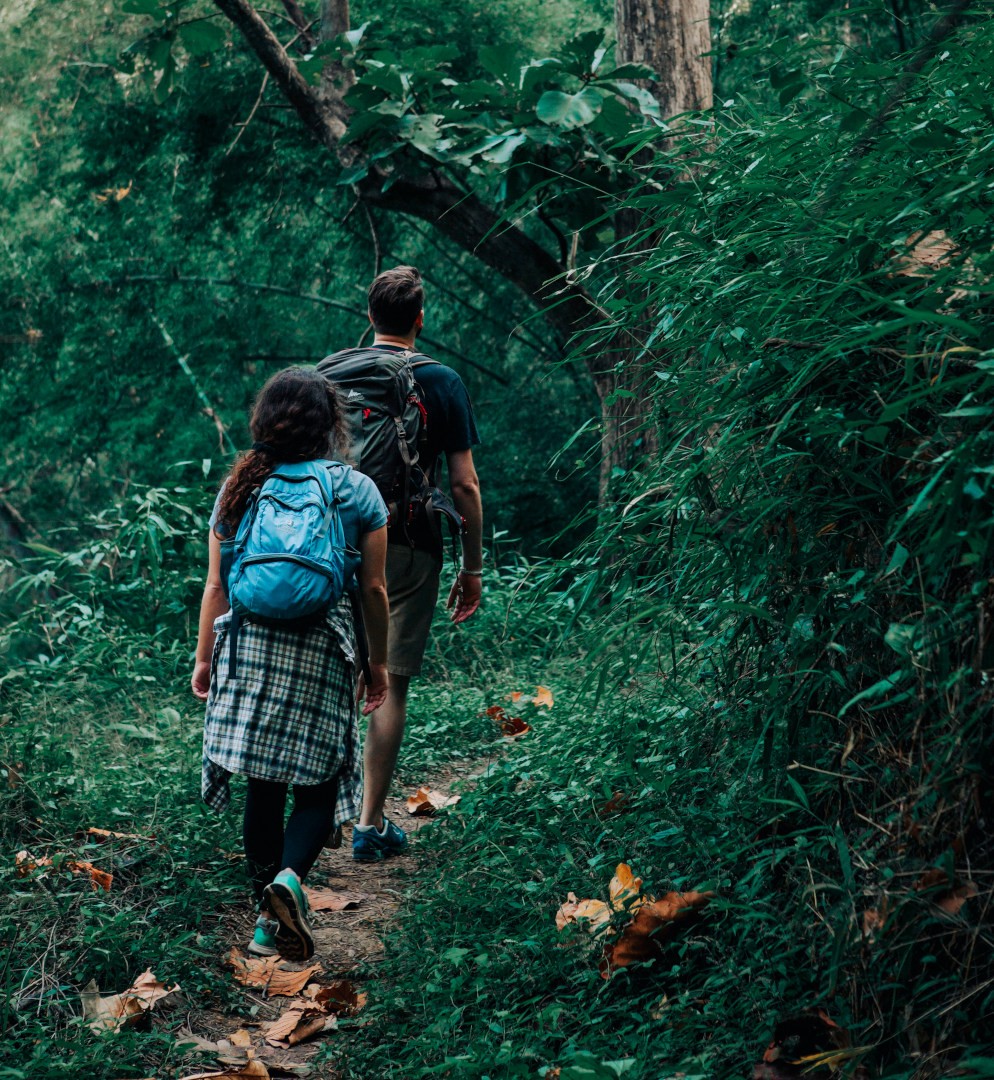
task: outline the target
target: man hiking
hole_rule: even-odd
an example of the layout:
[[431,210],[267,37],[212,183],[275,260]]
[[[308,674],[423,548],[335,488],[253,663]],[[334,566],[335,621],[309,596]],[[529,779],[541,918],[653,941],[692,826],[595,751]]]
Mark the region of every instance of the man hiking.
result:
[[472,450],[480,441],[468,393],[457,372],[416,351],[416,340],[424,324],[424,288],[417,268],[399,265],[378,275],[368,289],[368,314],[375,334],[371,347],[343,350],[324,359],[317,369],[337,387],[352,416],[354,464],[374,478],[390,509],[386,571],[390,613],[387,661],[389,688],[385,702],[370,715],[364,749],[364,786],[361,815],[353,830],[353,859],[373,862],[406,850],[406,834],[382,812],[403,737],[410,680],[421,672],[424,652],[438,594],[444,543],[444,526],[425,493],[434,486],[440,462],[444,456],[455,515],[462,517],[461,562],[447,599],[453,623],[462,623],[479,608],[482,584],[482,504]]

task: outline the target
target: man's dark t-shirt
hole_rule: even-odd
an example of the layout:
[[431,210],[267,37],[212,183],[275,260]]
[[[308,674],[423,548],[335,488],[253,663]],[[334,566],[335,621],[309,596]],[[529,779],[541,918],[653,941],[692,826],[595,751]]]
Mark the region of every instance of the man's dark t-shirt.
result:
[[[419,464],[431,479],[442,454],[468,450],[481,443],[469,395],[458,373],[452,369],[437,362],[418,363],[428,358],[423,354],[418,354],[413,357],[415,379],[420,389],[427,416],[424,444],[419,451]],[[433,550],[438,549],[439,539],[419,536],[414,538],[417,546]],[[374,348],[397,353],[406,351],[400,347],[378,344]]]

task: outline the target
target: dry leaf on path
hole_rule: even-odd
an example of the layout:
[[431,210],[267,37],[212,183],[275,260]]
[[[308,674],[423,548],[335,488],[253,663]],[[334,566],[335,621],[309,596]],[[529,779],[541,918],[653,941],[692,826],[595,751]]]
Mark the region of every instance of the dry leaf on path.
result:
[[566,902],[561,905],[556,914],[556,927],[562,931],[567,925],[578,924],[595,936],[601,935],[610,924],[611,918],[611,909],[604,901],[596,899],[578,900],[574,893],[570,892]]
[[536,688],[536,694],[531,700],[536,707],[543,706],[551,708],[554,703],[554,698],[550,689],[541,685]]
[[312,983],[306,987],[302,996],[324,1007],[327,1011],[353,1015],[361,1010],[367,1002],[367,993],[357,990],[349,980],[335,980],[334,982],[324,985],[317,983]]
[[330,1016],[321,1005],[297,1000],[278,1018],[265,1028],[265,1041],[274,1046],[290,1047],[338,1026],[334,1016]]
[[252,1058],[243,1065],[221,1071],[203,1072],[182,1077],[181,1080],[269,1080],[270,1076],[268,1069],[262,1062]]
[[233,1046],[244,1047],[250,1047],[252,1044],[251,1034],[246,1029],[242,1028],[237,1030],[228,1036],[228,1040]]
[[158,982],[149,968],[138,977],[129,989],[119,994],[101,995],[96,980],[91,980],[80,994],[84,1018],[93,1031],[118,1030],[135,1022],[157,1002],[180,988],[178,984],[167,988],[165,984]]
[[305,885],[304,891],[312,912],[352,910],[365,900],[371,899],[371,895],[363,893],[339,892],[322,889],[313,889]]
[[710,892],[702,893],[692,891],[685,893],[670,892],[657,900],[644,899],[638,907],[633,920],[625,926],[617,940],[605,946],[601,967],[601,977],[608,978],[616,970],[634,963],[652,960],[659,956],[676,935],[678,929],[686,927],[697,921],[703,908],[708,905],[714,894]]
[[322,970],[322,965],[316,964],[299,971],[291,968],[278,956],[263,958],[246,957],[233,947],[227,958],[227,962],[233,967],[235,980],[247,986],[266,990],[270,996],[296,996],[313,977]]
[[408,813],[414,816],[432,816],[440,809],[457,804],[461,800],[459,795],[447,795],[432,790],[426,787],[420,787],[415,794],[408,797],[405,804]]

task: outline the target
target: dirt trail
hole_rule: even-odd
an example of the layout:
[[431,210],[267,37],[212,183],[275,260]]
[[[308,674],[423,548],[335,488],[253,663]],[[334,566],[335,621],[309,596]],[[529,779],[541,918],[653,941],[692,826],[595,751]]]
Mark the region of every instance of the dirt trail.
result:
[[[311,888],[364,897],[354,907],[343,911],[320,911],[311,915],[317,954],[308,964],[280,963],[283,969],[301,970],[319,963],[323,970],[311,976],[310,981],[326,984],[346,978],[360,992],[364,989],[358,968],[377,963],[384,953],[380,932],[396,913],[418,867],[417,833],[431,818],[409,816],[402,797],[388,800],[386,814],[406,830],[412,842],[405,855],[370,864],[355,863],[351,856],[351,828],[346,828],[341,849],[325,849],[305,883]],[[332,1080],[337,1074],[328,1063],[312,1061],[329,1039],[336,1038],[333,1030],[289,1048],[269,1045],[265,1040],[266,1026],[283,1015],[295,999],[283,996],[269,997],[265,990],[245,987],[243,1015],[233,1016],[209,1009],[192,1009],[179,1036],[214,1056],[218,1068],[231,1070],[221,1078],[306,1077],[316,1080]],[[242,953],[251,937],[255,917],[247,905],[223,917],[218,937]],[[479,775],[480,763],[468,762],[428,779],[428,786],[444,794],[473,775]],[[219,957],[218,977],[236,985],[225,947],[224,956]],[[254,1063],[249,1071],[243,1071],[250,1060],[265,1065],[266,1074]],[[192,1067],[183,1074],[201,1071]]]

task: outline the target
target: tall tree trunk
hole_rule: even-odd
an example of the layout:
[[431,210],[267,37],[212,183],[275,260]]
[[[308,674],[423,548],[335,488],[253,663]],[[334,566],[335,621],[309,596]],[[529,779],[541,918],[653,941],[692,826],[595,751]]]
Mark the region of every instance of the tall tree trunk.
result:
[[[686,112],[710,109],[713,98],[710,22],[710,0],[616,0],[615,13],[618,61],[646,64],[655,70],[659,78],[645,84],[657,99],[664,120]],[[596,385],[602,408],[602,435],[600,485],[603,500],[614,475],[653,455],[659,447],[651,412],[653,372],[637,359],[637,351],[621,343],[596,374]],[[616,216],[616,234],[619,241],[636,230],[638,222],[624,210]]]

